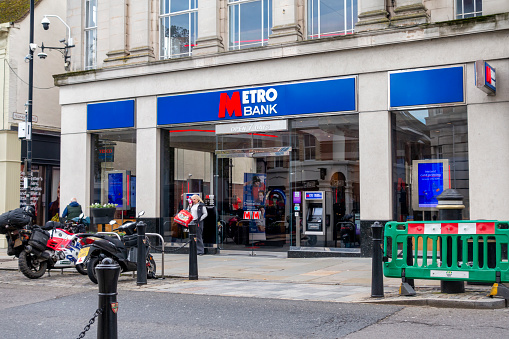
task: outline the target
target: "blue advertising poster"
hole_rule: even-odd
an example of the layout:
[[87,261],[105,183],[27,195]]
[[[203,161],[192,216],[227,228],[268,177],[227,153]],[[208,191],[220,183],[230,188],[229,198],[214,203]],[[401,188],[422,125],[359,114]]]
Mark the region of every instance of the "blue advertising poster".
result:
[[130,206],[133,208],[137,207],[136,206],[136,178],[135,176],[131,176],[130,187]]
[[108,203],[117,204],[117,208],[121,209],[123,206],[123,173],[108,173]]
[[444,163],[440,162],[432,163],[418,163],[418,197],[419,207],[436,207],[438,204],[437,197],[444,191]]

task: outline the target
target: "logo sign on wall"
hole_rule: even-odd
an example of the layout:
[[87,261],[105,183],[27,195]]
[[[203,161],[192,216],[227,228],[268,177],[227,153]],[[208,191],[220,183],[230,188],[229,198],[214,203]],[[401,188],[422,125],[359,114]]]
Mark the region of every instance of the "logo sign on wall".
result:
[[489,95],[496,95],[496,73],[495,69],[486,62],[482,60],[475,61],[475,73],[476,87],[480,89]]
[[282,84],[261,87],[234,89],[230,90],[159,97],[157,101],[157,121],[158,125],[182,123],[230,120],[253,118],[266,118],[316,113],[356,111],[356,77],[349,77],[316,81]]

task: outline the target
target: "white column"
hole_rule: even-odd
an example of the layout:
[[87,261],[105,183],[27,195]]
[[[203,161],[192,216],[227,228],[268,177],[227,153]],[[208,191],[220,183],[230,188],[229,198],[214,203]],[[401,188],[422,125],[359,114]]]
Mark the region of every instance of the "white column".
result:
[[300,4],[301,0],[273,0],[273,22],[272,33],[269,38],[269,45],[278,44],[289,43],[303,40],[302,26],[299,23],[299,10],[304,9]]
[[144,217],[151,218],[158,218],[160,215],[160,130],[156,128],[156,112],[157,106],[156,97],[145,97],[136,99],[137,124],[136,137],[136,171],[137,175],[136,180],[136,213],[142,210],[146,211]]
[[386,111],[380,111],[376,112],[362,113],[359,115],[360,161],[360,198],[361,220],[392,220],[392,166],[391,151],[392,147],[390,134],[391,126],[390,112]]
[[70,203],[72,198],[76,198],[86,214],[90,214],[87,207],[90,205],[90,192],[91,186],[90,161],[91,157],[90,146],[90,134],[87,134],[87,104],[79,104],[77,105],[65,105],[61,107],[61,152],[60,175],[60,213],[62,213],[66,205]]
[[[505,102],[468,105],[468,139],[469,171],[470,219],[509,220],[509,210],[506,205],[509,197],[509,177],[506,172],[509,167],[509,154],[505,145],[509,145],[509,118],[507,114],[509,110],[509,102]],[[505,98],[488,97],[479,90],[475,89],[477,96],[483,96],[485,101],[497,99],[501,101]],[[500,93],[501,97],[509,95]],[[497,89],[497,97],[500,95]]]
[[389,25],[388,13],[385,7],[385,0],[360,0],[358,3],[358,21],[355,26],[355,31],[358,32],[373,30],[377,30],[387,28]]
[[426,23],[428,22],[428,16],[424,5],[422,0],[397,0],[397,5],[394,9],[395,15],[391,19],[391,24],[395,26],[411,26]]
[[227,10],[225,7],[225,1],[217,0],[211,0],[207,1],[202,1],[199,3],[198,14],[198,32],[196,44],[198,45],[193,48],[192,54],[195,56],[197,55],[210,54],[221,52],[225,50],[221,29],[221,17],[223,14],[227,18]]

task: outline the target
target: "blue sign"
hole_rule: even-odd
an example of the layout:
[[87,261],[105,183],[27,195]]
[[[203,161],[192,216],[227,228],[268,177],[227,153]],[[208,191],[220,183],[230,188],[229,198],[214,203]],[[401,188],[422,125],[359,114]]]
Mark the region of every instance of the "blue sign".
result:
[[435,207],[439,204],[437,198],[443,191],[444,187],[444,166],[443,162],[438,162],[434,163],[418,163],[418,193],[419,207]]
[[183,123],[230,120],[239,120],[249,118],[264,118],[316,113],[354,111],[356,110],[356,77],[318,81],[284,84],[269,86],[190,94],[159,97],[157,101],[157,125]]
[[121,209],[123,206],[123,173],[108,173],[108,203],[117,204],[117,207]]
[[323,192],[306,192],[305,195],[305,199],[308,200],[315,200],[323,199]]
[[464,103],[464,70],[462,66],[453,67],[433,69],[407,71],[390,73],[389,78],[390,100],[389,105],[391,108],[451,103]]
[[87,106],[87,130],[111,129],[116,128],[121,128],[134,127],[134,115],[135,100],[127,100],[125,101],[119,101],[103,103],[89,104]]

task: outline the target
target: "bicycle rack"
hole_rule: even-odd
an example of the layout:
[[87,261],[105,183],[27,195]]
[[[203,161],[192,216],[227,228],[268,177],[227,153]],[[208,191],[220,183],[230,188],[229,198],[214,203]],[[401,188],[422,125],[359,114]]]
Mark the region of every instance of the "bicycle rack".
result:
[[156,236],[160,238],[162,245],[162,270],[161,268],[162,279],[165,279],[164,270],[164,263],[165,265],[164,256],[164,250],[165,244],[164,239],[160,234],[156,233],[145,233],[145,236]]

